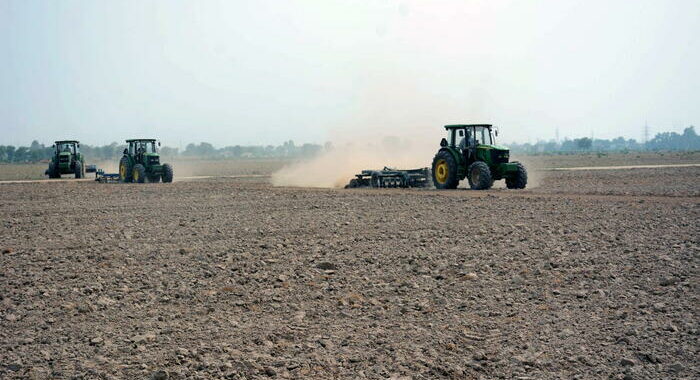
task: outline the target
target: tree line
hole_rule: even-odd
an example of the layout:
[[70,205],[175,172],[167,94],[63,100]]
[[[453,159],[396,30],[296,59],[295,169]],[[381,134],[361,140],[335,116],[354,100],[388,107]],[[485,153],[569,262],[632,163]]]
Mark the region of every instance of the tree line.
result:
[[674,132],[665,132],[656,134],[653,138],[646,142],[638,142],[634,139],[626,139],[622,137],[611,139],[594,139],[587,137],[572,139],[565,138],[563,141],[559,142],[553,140],[547,141],[539,141],[533,144],[529,143],[520,144],[516,143],[508,145],[513,152],[530,154],[549,153],[598,152],[655,151],[695,151],[700,150],[700,137],[696,132],[694,126],[690,126],[685,128],[682,134]]
[[[509,144],[512,151],[526,154],[580,152],[668,151],[691,151],[700,150],[700,138],[692,125],[681,134],[674,132],[665,132],[656,134],[653,139],[643,143],[621,137],[609,140],[587,138],[565,139],[561,142],[552,141],[539,141],[533,144],[528,143],[520,144]],[[160,147],[160,155],[167,157],[186,157],[236,159],[259,158],[309,158],[333,148],[330,143],[297,145],[290,139],[281,145],[253,146],[243,146],[239,145],[216,148],[211,143],[188,144],[184,150],[166,146]],[[37,162],[50,159],[54,152],[52,145],[44,145],[35,140],[28,146],[15,147],[11,145],[0,145],[0,162],[9,163]],[[104,146],[93,146],[81,144],[80,151],[91,160],[110,160],[118,158],[127,146],[123,144],[112,143]]]
[[[180,156],[187,157],[236,159],[259,158],[310,158],[326,150],[332,149],[330,142],[323,145],[306,143],[302,145],[297,145],[290,139],[279,146],[270,145],[264,146],[243,146],[239,145],[216,148],[211,143],[203,142],[198,144],[190,143],[182,151],[178,148],[164,146],[159,148],[159,153],[165,157],[176,157]],[[7,163],[18,163],[39,162],[45,160],[50,160],[54,152],[53,145],[45,145],[35,140],[28,146],[17,147],[10,145],[0,145],[0,162]],[[128,145],[113,143],[102,146],[93,146],[80,143],[80,152],[91,160],[110,160],[119,158]]]

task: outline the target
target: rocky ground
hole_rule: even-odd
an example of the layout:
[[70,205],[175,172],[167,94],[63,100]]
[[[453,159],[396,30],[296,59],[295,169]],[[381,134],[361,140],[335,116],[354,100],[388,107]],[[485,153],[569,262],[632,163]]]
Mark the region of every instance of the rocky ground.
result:
[[524,191],[348,190],[272,188],[262,179],[215,179],[164,184],[125,185],[70,181],[0,185],[0,378],[202,378],[250,378],[577,379],[691,379],[700,377],[699,346],[700,183],[697,168],[654,169],[640,177],[637,171],[558,173],[541,179],[542,187]]

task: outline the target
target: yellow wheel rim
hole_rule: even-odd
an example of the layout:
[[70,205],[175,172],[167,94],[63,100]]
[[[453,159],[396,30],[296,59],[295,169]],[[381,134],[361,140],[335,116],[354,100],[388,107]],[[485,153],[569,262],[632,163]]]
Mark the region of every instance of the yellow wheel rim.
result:
[[441,184],[445,184],[447,180],[449,175],[449,168],[447,162],[443,159],[439,159],[435,166],[435,177],[437,181]]
[[126,167],[124,165],[120,165],[120,177],[123,181],[126,177]]
[[138,182],[139,180],[139,174],[138,170],[134,169],[133,172],[133,178],[134,182]]

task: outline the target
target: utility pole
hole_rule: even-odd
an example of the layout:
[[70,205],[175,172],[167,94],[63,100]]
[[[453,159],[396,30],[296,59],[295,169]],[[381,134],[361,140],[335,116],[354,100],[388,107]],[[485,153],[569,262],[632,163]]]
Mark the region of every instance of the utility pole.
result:
[[645,120],[644,133],[644,141],[646,144],[649,140],[649,128],[647,123]]
[[647,144],[649,140],[649,129],[647,121],[645,121],[644,130],[644,149],[646,149]]

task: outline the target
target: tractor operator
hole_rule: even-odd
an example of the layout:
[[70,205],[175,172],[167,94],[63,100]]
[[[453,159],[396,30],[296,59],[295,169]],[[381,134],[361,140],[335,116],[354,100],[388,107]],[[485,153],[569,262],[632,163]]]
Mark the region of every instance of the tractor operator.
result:
[[465,148],[471,145],[471,141],[470,132],[468,129],[466,132],[466,136],[461,139],[459,143],[459,148],[462,150],[467,149]]

